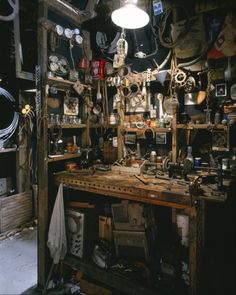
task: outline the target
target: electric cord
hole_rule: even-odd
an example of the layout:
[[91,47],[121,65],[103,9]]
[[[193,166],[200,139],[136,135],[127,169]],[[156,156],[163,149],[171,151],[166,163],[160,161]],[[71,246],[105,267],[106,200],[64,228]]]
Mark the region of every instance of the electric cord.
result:
[[8,0],[9,5],[12,7],[13,11],[12,13],[7,16],[0,15],[0,20],[5,21],[10,21],[14,19],[18,13],[19,11],[19,0],[15,0],[15,4],[14,1],[10,0]]
[[[11,124],[7,127],[3,129],[0,129],[0,141],[5,141],[9,139],[14,134],[16,129],[18,125],[19,119],[19,113],[14,111],[13,119],[12,120]],[[15,101],[15,100],[11,94],[7,91],[4,89],[0,87],[0,95],[1,95],[12,103],[16,102]]]
[[70,48],[69,52],[70,50],[70,55],[72,63],[73,69],[75,72],[75,64],[73,55],[72,51],[73,47],[72,41],[70,39],[70,43],[69,50]]
[[[154,51],[148,54],[145,53],[139,50],[139,47],[135,30],[133,30],[133,34],[135,45],[135,47],[137,51],[134,56],[137,58],[142,59],[147,59],[151,57],[156,55],[158,51],[157,35],[155,31],[155,29],[152,24],[152,22],[150,22],[151,33],[153,34],[154,38],[154,47],[155,45]],[[150,13],[148,14],[152,15],[151,8],[150,4],[149,7],[149,9]]]
[[153,74],[157,74],[167,63],[169,60],[171,56],[172,52],[170,49],[166,57],[161,64],[162,65],[158,65],[155,59],[153,57],[153,61],[157,68],[157,69],[152,72]]

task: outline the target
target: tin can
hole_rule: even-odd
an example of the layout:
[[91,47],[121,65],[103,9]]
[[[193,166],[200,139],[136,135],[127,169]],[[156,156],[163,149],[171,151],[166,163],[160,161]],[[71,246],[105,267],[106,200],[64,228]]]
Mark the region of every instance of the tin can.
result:
[[111,125],[115,125],[116,123],[116,118],[114,114],[112,113],[109,118],[109,122]]
[[194,160],[194,166],[198,167],[201,166],[201,165],[202,160],[201,157],[195,157]]
[[228,162],[229,162],[228,158],[223,158],[222,161],[222,170],[224,170],[228,169]]
[[157,159],[156,151],[151,151],[150,156],[150,162],[151,162],[155,163]]
[[112,140],[112,146],[114,147],[118,147],[118,138],[117,137],[113,137]]

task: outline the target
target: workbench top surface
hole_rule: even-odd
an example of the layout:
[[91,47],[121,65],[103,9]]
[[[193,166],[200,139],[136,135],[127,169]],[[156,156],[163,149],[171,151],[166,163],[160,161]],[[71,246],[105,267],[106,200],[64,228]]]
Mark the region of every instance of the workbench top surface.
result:
[[153,176],[145,175],[135,175],[123,173],[114,173],[114,171],[108,171],[104,172],[86,169],[87,170],[80,170],[73,172],[69,172],[65,171],[55,174],[55,179],[57,184],[62,183],[67,186],[77,190],[86,191],[102,195],[131,200],[170,207],[183,208],[193,207],[197,200],[205,200],[219,202],[225,201],[226,197],[225,193],[215,193],[214,187],[201,186],[201,195],[192,197],[189,192],[189,184],[185,181],[174,179],[160,179]]

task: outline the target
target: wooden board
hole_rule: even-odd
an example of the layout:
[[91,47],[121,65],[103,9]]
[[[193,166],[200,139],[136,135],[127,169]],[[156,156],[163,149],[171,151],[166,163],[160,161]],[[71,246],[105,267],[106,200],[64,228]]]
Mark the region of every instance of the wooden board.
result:
[[0,198],[0,233],[7,232],[5,231],[11,230],[31,220],[32,218],[32,194],[29,190],[28,192],[21,193],[14,195]]
[[80,285],[82,292],[84,292],[90,295],[112,295],[112,291],[105,287],[100,285],[97,284],[99,283],[90,282],[90,281],[83,278],[80,281]]

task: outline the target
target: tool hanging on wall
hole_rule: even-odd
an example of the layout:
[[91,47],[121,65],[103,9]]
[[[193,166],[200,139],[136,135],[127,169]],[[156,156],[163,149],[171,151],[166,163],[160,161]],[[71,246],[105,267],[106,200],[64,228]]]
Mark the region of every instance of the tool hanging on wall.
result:
[[70,70],[69,79],[72,81],[77,81],[78,79],[78,72],[76,71],[74,59],[72,50],[74,46],[72,39],[70,39],[69,43],[69,47],[70,55],[72,63],[73,68]]
[[125,39],[125,35],[124,28],[122,28],[122,32],[120,38],[117,43],[117,54],[114,55],[113,66],[114,68],[118,68],[125,64],[125,59],[127,55],[128,51],[128,44],[126,40]]
[[100,79],[98,79],[97,91],[96,98],[97,103],[100,103],[102,100],[101,88]]

